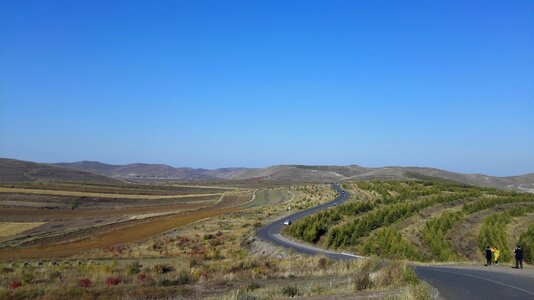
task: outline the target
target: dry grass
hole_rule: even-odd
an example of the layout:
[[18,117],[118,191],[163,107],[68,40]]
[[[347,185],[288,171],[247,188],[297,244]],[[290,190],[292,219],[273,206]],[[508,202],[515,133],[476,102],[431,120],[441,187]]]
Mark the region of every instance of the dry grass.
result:
[[193,212],[182,215],[175,215],[167,217],[154,218],[131,226],[119,228],[114,230],[95,234],[90,238],[61,244],[11,249],[0,249],[0,260],[25,259],[55,258],[68,257],[93,249],[108,247],[119,244],[125,244],[144,239],[146,239],[161,233],[199,220],[212,217],[238,210],[235,208],[223,208],[214,210],[205,210]]
[[0,187],[0,193],[13,193],[32,194],[49,195],[64,196],[85,197],[108,198],[138,199],[174,199],[196,197],[210,196],[221,195],[221,193],[207,193],[189,194],[167,195],[150,195],[130,194],[108,193],[85,192],[75,191],[66,191],[54,190],[38,189],[16,188],[12,188]]
[[46,223],[47,222],[0,222],[0,237],[4,237],[18,234],[18,233],[35,228],[42,225]]

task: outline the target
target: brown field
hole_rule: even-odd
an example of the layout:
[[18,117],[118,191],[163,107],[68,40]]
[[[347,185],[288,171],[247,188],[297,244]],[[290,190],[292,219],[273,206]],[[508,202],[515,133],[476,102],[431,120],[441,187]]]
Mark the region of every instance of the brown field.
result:
[[89,239],[85,239],[61,244],[21,248],[17,249],[0,249],[0,260],[26,259],[53,258],[69,257],[92,249],[107,247],[119,244],[128,243],[148,238],[163,232],[203,219],[231,212],[237,212],[238,208],[226,208],[210,210],[204,210],[190,213],[183,215],[176,215],[162,218],[158,218],[145,222],[107,232],[96,234]]
[[[149,195],[150,198],[155,197],[153,205],[134,206],[137,197],[146,197],[147,195],[130,195],[120,194],[121,198],[132,196],[132,202],[117,206],[106,206],[105,200],[102,207],[90,209],[40,209],[29,207],[0,207],[0,220],[21,221],[42,220],[50,223],[39,230],[26,230],[18,231],[19,235],[15,237],[14,244],[9,241],[4,242],[4,249],[0,249],[0,260],[15,259],[54,258],[73,256],[92,249],[108,247],[119,244],[125,244],[149,238],[166,231],[200,220],[239,210],[237,207],[251,200],[252,192],[229,191],[223,194],[202,194],[180,195],[178,197],[189,201],[161,205],[157,205],[159,196]],[[31,189],[29,196],[35,193],[41,196],[60,193],[60,196],[98,194],[94,196],[102,197],[101,193],[94,193],[67,191],[43,190]],[[27,189],[11,188],[0,188],[5,192],[18,193],[22,190],[28,191]],[[168,195],[162,199],[176,198],[176,195]],[[5,247],[7,245],[18,245],[24,247]],[[126,219],[116,217],[130,216]]]
[[11,194],[15,193],[28,194],[54,195],[59,196],[89,197],[106,198],[115,198],[138,199],[166,199],[198,197],[208,196],[221,195],[221,193],[208,193],[188,194],[166,195],[153,195],[131,194],[109,193],[105,193],[70,191],[51,190],[43,189],[12,188],[0,187],[0,193],[7,193]]
[[0,208],[0,217],[45,217],[77,218],[84,217],[104,217],[111,216],[134,215],[152,213],[170,212],[188,209],[192,209],[204,207],[214,202],[212,199],[207,201],[191,202],[180,203],[173,205],[158,205],[138,207],[130,207],[88,210],[47,210],[23,208]]

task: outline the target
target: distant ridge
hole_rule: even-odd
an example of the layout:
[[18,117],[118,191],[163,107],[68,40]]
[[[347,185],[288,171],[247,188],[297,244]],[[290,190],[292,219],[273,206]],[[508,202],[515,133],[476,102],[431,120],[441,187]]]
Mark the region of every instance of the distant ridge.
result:
[[17,160],[13,159],[0,158],[0,182],[12,182],[35,181],[53,181],[78,182],[101,183],[117,183],[121,181],[98,174],[61,166]]
[[114,165],[93,161],[82,161],[70,163],[57,163],[56,165],[99,174],[115,178],[128,179],[148,179],[153,180],[157,179],[168,180],[203,180],[226,179],[233,179],[234,176],[250,169],[244,168],[223,168],[214,170],[187,168],[176,168],[163,164],[156,164],[136,163],[124,165]]
[[90,161],[83,161],[71,163],[60,163],[56,165],[99,174],[119,179],[154,180],[208,181],[213,180],[249,180],[307,182],[330,182],[334,181],[341,182],[347,181],[380,179],[387,180],[418,180],[432,178],[455,181],[460,183],[486,187],[492,187],[502,189],[534,192],[534,173],[519,176],[503,177],[497,177],[480,174],[463,174],[433,168],[415,167],[399,167],[395,166],[376,168],[369,168],[356,165],[341,166],[280,165],[263,168],[222,168],[214,170],[187,168],[176,168],[162,164],[145,164],[139,163],[124,165],[113,165]]

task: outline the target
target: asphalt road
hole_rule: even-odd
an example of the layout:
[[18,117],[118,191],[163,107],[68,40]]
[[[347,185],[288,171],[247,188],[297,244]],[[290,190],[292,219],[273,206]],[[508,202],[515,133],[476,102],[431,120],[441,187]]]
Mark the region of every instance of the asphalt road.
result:
[[[462,267],[424,266],[415,266],[415,271],[419,277],[438,289],[440,299],[458,299],[462,300],[483,299],[534,299],[534,271],[520,270],[490,267],[486,269]],[[350,254],[330,251],[292,241],[280,235],[281,229],[286,225],[282,224],[287,220],[295,221],[322,210],[332,207],[334,203],[341,204],[350,198],[350,194],[342,189],[339,185],[333,183],[332,188],[338,192],[336,199],[324,204],[302,211],[295,213],[264,226],[257,231],[257,236],[261,239],[276,245],[309,255],[325,255],[334,259],[345,260],[357,259],[363,257]]]
[[275,245],[294,250],[298,252],[311,255],[322,254],[335,259],[351,259],[358,258],[358,256],[330,251],[326,251],[319,248],[297,243],[289,240],[281,236],[280,232],[283,227],[286,220],[295,221],[325,209],[333,207],[335,202],[337,205],[341,204],[350,198],[350,193],[342,190],[340,186],[333,183],[332,188],[338,192],[338,196],[333,200],[315,207],[300,211],[275,221],[261,228],[257,232],[257,236],[261,239]]

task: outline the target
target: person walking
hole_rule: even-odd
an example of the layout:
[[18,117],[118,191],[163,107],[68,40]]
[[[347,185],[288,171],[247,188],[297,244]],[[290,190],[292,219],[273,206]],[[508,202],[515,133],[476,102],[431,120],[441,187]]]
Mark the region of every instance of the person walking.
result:
[[515,268],[519,268],[523,269],[523,262],[522,264],[523,258],[523,251],[519,245],[518,245],[514,251],[515,255],[516,264]]
[[491,266],[492,262],[492,251],[489,245],[488,245],[485,250],[485,253],[487,262],[486,266]]
[[498,265],[499,265],[500,251],[498,248],[498,247],[495,246],[493,249],[494,259],[495,264]]

